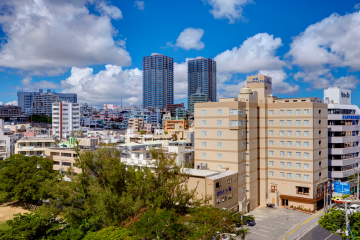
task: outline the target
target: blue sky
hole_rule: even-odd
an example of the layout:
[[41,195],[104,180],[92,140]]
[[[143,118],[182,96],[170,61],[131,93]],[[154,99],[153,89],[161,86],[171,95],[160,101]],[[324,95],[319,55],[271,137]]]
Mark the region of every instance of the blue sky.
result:
[[[316,96],[322,98],[324,86],[340,86],[353,90],[353,96],[359,95],[360,91],[357,87],[360,76],[360,1],[319,1],[211,0],[173,0],[169,1],[151,0],[138,1],[132,0],[110,1],[92,0],[46,1],[18,0],[20,1],[1,1],[0,6],[0,34],[2,41],[0,52],[0,77],[2,84],[0,91],[0,101],[6,103],[17,100],[16,92],[20,89],[26,91],[42,88],[51,88],[58,92],[77,92],[80,103],[86,102],[94,106],[100,106],[105,103],[120,104],[121,97],[124,104],[140,104],[142,99],[142,57],[157,52],[174,58],[175,66],[175,102],[186,102],[187,82],[186,59],[202,56],[214,58],[218,64],[218,97],[236,96],[248,75],[261,73],[273,77],[273,91],[278,97],[307,96]],[[353,104],[360,104],[360,98],[352,97]]]

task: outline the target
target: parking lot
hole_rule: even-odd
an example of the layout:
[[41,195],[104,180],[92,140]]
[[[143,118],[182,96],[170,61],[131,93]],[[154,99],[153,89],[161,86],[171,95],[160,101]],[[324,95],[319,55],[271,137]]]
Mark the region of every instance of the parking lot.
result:
[[247,237],[246,235],[246,240],[277,239],[281,236],[287,231],[291,228],[300,223],[301,223],[310,217],[310,215],[302,212],[292,210],[280,208],[271,208],[263,207],[254,210],[248,214],[255,216],[256,225],[252,227],[249,227],[251,232]]

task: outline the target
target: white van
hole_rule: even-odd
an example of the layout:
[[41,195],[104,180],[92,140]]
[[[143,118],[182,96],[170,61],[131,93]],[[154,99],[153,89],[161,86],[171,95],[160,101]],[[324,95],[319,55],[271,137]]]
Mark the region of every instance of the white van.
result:
[[352,204],[350,207],[350,209],[352,213],[359,212],[360,208],[360,205],[356,204]]

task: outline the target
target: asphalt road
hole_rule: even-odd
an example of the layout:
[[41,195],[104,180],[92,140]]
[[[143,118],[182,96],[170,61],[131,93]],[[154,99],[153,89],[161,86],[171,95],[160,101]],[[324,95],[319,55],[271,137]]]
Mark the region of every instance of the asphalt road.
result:
[[307,233],[300,239],[303,240],[341,240],[341,238],[340,236],[336,236],[333,234],[325,230],[319,225],[317,225],[317,226]]

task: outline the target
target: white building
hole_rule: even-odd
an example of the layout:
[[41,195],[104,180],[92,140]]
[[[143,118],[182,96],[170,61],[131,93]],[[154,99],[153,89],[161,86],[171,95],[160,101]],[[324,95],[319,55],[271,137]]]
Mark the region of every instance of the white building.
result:
[[329,172],[328,176],[334,180],[347,181],[349,176],[354,175],[356,169],[359,162],[359,154],[360,150],[359,145],[359,123],[360,109],[355,105],[351,105],[351,91],[335,87],[324,90],[324,99],[325,103],[328,103],[328,143],[329,147],[328,152],[329,161],[328,162]]
[[4,120],[2,119],[0,119],[0,160],[8,159],[6,158],[10,157],[10,155],[14,154],[15,144],[17,140],[17,135],[13,134],[13,133],[10,129],[6,128],[4,128]]
[[71,132],[75,132],[80,130],[80,107],[78,103],[60,102],[58,103],[53,103],[52,108],[52,125],[53,133],[55,137],[63,138],[67,138],[71,136]]

